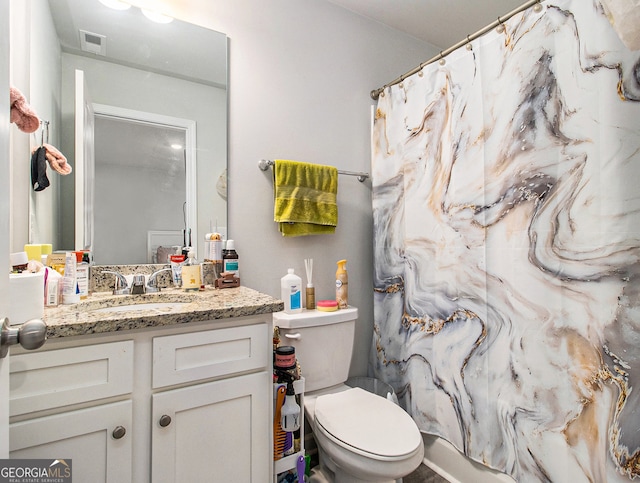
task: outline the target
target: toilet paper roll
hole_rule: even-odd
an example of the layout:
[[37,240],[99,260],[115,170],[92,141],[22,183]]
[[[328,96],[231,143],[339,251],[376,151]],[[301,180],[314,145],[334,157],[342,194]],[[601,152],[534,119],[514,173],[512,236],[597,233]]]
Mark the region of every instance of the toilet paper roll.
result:
[[30,273],[10,274],[9,293],[10,302],[7,316],[11,325],[18,325],[35,318],[42,319],[44,315],[44,272]]

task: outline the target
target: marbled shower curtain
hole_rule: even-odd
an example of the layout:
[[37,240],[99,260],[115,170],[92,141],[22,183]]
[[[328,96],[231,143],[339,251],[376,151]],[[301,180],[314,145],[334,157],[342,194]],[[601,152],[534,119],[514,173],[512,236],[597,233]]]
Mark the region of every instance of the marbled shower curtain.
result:
[[512,475],[518,482],[627,482],[640,474],[640,150],[640,52],[628,52],[614,32],[598,0],[563,0],[544,2],[541,13],[529,9],[506,22],[504,33],[493,31],[448,56],[443,66],[437,62],[385,91],[378,101],[373,134],[373,200],[375,235],[375,315],[373,365],[375,375],[393,385],[402,403],[424,432],[441,436],[474,460]]

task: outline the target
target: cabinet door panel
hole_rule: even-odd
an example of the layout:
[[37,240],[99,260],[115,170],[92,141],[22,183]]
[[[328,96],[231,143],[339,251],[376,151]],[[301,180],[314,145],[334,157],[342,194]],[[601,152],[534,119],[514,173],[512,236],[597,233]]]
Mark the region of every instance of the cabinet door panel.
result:
[[[72,411],[10,424],[10,457],[18,459],[28,458],[43,459],[72,459],[72,481],[99,483],[125,483],[131,481],[132,469],[132,440],[131,436],[132,420],[132,404],[130,400],[91,408]],[[115,439],[112,435],[114,429],[119,426],[125,427],[126,433],[121,439]]]
[[[271,386],[269,374],[264,372],[169,391],[153,395],[152,466],[152,482],[157,483],[163,482],[196,481],[221,482],[238,481],[257,483],[270,481],[270,428],[272,424],[269,407]],[[163,416],[169,416],[172,421],[163,428],[160,423]]]

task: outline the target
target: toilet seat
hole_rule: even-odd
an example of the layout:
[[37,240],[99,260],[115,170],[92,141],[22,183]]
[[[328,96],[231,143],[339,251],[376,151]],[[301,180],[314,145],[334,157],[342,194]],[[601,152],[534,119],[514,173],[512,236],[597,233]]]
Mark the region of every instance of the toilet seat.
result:
[[420,433],[411,417],[402,408],[382,397],[356,387],[337,393],[318,396],[315,405],[315,424],[337,444],[359,454],[381,460],[391,460],[405,457],[416,452],[423,444]]

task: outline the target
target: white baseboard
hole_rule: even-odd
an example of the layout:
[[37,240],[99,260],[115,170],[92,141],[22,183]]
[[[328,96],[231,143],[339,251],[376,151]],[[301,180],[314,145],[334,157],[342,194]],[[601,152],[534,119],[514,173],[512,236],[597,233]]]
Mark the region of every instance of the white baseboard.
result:
[[424,464],[444,478],[453,483],[466,483],[470,482],[479,483],[515,483],[515,480],[506,474],[493,470],[470,459],[463,455],[452,445],[443,439],[429,434],[423,434],[423,439],[425,443],[425,447]]

